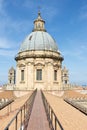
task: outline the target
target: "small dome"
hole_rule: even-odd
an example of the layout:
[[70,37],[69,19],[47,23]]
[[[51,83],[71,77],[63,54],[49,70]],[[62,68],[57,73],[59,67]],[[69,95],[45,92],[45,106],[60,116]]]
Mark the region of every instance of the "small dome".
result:
[[43,50],[41,51],[46,50],[58,51],[58,49],[57,45],[55,41],[47,32],[43,31],[35,31],[31,33],[30,33],[25,39],[21,45],[19,52],[30,50]]

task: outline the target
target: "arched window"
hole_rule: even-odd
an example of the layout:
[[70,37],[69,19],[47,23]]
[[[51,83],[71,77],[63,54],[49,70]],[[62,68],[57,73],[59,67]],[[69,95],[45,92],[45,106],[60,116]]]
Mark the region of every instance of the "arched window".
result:
[[67,80],[65,80],[65,84],[67,84]]
[[24,70],[21,70],[21,81],[24,81]]
[[40,23],[38,23],[38,28],[40,28]]
[[11,78],[10,80],[10,85],[11,83]]
[[68,74],[64,74],[64,77],[68,76],[66,75]]
[[54,70],[54,80],[57,81],[57,70]]

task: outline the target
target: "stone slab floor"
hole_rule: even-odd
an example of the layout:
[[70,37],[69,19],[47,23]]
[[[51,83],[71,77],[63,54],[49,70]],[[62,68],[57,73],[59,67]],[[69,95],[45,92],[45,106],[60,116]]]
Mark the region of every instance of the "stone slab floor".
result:
[[64,101],[63,100],[63,99],[58,97],[51,94],[49,94],[45,92],[44,93],[49,103],[52,107],[54,111],[57,116],[57,117],[62,125],[64,129],[65,130],[87,130],[87,116],[75,108],[70,105]]

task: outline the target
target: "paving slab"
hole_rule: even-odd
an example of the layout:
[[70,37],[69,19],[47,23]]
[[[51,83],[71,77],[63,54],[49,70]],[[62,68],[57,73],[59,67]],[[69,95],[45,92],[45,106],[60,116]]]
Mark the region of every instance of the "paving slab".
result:
[[53,109],[57,117],[62,125],[64,129],[65,130],[87,130],[87,115],[84,114],[78,110],[67,103],[61,98],[58,97],[51,94],[49,94],[45,92],[44,91],[45,96],[47,99],[49,103]]

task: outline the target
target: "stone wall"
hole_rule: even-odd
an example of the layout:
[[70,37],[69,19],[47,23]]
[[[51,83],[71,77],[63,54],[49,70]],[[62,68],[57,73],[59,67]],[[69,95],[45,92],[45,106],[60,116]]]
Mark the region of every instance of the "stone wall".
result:
[[[54,89],[58,90],[61,85],[61,69],[62,65],[61,65],[62,60],[60,54],[57,52],[55,52],[47,51],[47,53],[43,51],[38,51],[36,52],[35,50],[35,53],[31,51],[31,53],[26,52],[19,54],[17,61],[16,76],[16,88],[21,89],[26,89],[28,90],[37,88],[40,89]],[[38,69],[42,69],[42,80],[36,80],[36,70]],[[24,70],[24,81],[21,81],[21,70]],[[57,70],[57,79],[55,82],[54,77],[54,70]],[[29,56],[32,55],[32,57]]]

